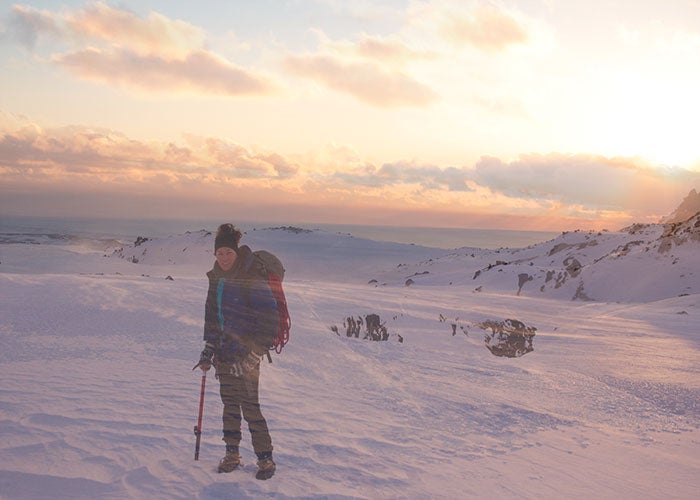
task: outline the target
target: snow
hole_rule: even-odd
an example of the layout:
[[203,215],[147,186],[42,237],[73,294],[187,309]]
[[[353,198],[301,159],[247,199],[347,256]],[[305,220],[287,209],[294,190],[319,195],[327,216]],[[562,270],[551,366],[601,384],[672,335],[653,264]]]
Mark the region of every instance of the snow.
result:
[[[213,235],[202,230],[108,250],[52,244],[0,244],[0,376],[3,381],[0,401],[1,499],[372,498],[613,498],[617,499],[696,498],[700,487],[700,335],[700,246],[697,216],[684,224],[637,226],[610,233],[571,232],[529,248],[492,250],[465,248],[450,251],[285,228],[249,231],[243,243],[275,252],[286,265],[285,289],[293,322],[290,343],[262,369],[261,400],[274,442],[278,473],[268,481],[254,480],[255,461],[247,431],[241,448],[246,467],[230,474],[216,474],[216,465],[223,452],[218,384],[211,371],[207,379],[200,461],[193,460],[201,372],[190,370],[199,357],[207,272],[212,263]],[[536,328],[532,351],[519,357],[496,357],[487,348],[481,322],[511,320]],[[346,337],[345,318],[378,313],[390,334],[388,342]]]

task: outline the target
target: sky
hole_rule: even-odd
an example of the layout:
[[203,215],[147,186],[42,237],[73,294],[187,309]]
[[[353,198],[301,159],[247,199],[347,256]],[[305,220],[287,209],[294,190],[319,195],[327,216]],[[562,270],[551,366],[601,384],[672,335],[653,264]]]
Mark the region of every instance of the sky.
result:
[[700,189],[700,148],[696,134],[700,105],[700,0],[386,0],[328,0],[72,1],[0,2],[0,215],[209,218],[273,221],[542,230],[617,229],[635,222],[651,223],[672,212],[692,189]]

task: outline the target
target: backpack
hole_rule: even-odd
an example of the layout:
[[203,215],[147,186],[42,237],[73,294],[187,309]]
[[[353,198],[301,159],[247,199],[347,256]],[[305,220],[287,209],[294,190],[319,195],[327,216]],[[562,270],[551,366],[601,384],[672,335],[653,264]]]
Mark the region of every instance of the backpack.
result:
[[[289,314],[285,295],[282,286],[285,270],[280,260],[273,254],[264,250],[259,250],[252,253],[255,259],[255,265],[262,276],[266,278],[269,287],[276,301],[279,317],[279,323],[277,336],[274,341],[272,349],[279,354],[288,341],[290,336],[291,320]],[[268,351],[267,355],[270,362],[271,358]]]

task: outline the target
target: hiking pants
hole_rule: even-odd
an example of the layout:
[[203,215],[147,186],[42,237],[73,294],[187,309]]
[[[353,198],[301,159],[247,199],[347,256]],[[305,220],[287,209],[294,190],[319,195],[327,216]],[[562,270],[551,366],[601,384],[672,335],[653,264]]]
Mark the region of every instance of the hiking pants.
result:
[[220,394],[224,406],[223,415],[223,440],[227,445],[238,446],[241,440],[241,416],[247,423],[252,439],[253,448],[256,455],[271,453],[273,449],[267,423],[261,412],[258,393],[260,370],[259,366],[240,377],[222,374],[218,376],[220,384]]

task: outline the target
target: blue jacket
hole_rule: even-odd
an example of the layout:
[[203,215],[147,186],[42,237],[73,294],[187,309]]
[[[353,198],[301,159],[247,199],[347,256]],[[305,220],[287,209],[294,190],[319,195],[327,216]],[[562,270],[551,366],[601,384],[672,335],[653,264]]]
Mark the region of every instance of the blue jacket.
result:
[[265,278],[256,264],[256,259],[248,246],[242,246],[237,250],[238,256],[232,269],[225,273],[215,261],[213,269],[208,272],[209,286],[205,308],[204,340],[215,347],[215,358],[217,363],[229,363],[242,360],[251,350],[262,352],[272,346],[277,335],[279,320],[276,301]]

